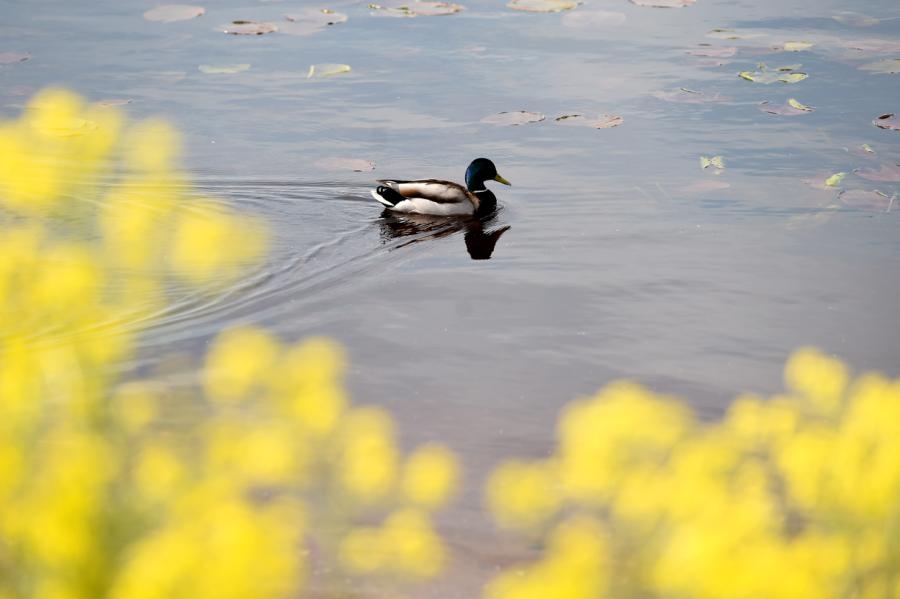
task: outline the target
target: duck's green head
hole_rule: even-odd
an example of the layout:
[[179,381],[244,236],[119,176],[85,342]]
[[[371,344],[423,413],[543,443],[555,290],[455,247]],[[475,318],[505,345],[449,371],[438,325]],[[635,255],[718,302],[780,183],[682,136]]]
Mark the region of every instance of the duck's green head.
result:
[[466,185],[470,191],[481,190],[485,189],[484,183],[489,180],[494,180],[506,185],[511,185],[509,181],[499,175],[493,162],[485,158],[477,158],[471,163],[467,169],[465,177]]

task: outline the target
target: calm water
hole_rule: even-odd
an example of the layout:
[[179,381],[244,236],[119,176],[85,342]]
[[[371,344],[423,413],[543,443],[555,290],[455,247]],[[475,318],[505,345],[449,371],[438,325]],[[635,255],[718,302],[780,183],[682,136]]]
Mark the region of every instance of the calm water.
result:
[[[404,442],[441,439],[461,453],[468,469],[468,492],[444,524],[457,552],[454,572],[464,572],[441,597],[471,597],[506,551],[478,514],[482,475],[501,456],[543,454],[550,448],[555,415],[564,402],[622,376],[686,397],[704,415],[715,416],[738,391],[773,392],[781,387],[781,366],[791,348],[812,343],[860,367],[900,374],[900,338],[896,321],[900,291],[900,205],[872,196],[859,202],[821,185],[830,173],[900,164],[900,132],[875,128],[871,119],[900,109],[900,75],[870,73],[858,66],[900,56],[900,6],[895,1],[705,0],[679,10],[644,8],[622,0],[592,1],[567,14],[531,14],[509,10],[500,1],[470,0],[458,15],[409,19],[374,17],[364,1],[322,4],[347,14],[350,20],[312,35],[229,36],[215,29],[237,18],[281,22],[285,13],[318,3],[211,0],[203,17],[167,25],[140,18],[153,2],[1,1],[0,52],[30,52],[30,61],[0,67],[0,116],[15,117],[31,90],[60,83],[94,99],[123,98],[133,116],[165,115],[184,131],[190,172],[201,189],[269,220],[275,233],[270,258],[239,285],[210,299],[176,288],[176,303],[147,334],[140,369],[154,366],[161,349],[178,348],[198,355],[215,332],[234,323],[259,322],[291,340],[313,334],[331,335],[347,346],[351,361],[348,384],[356,401],[385,404],[400,421]],[[513,187],[496,189],[503,209],[484,229],[385,220],[367,192],[374,177],[461,179],[468,161],[480,155],[492,158]],[[760,85],[736,77],[763,61],[773,67],[801,64],[809,79],[795,84]],[[624,125],[605,130],[557,125],[552,117],[574,113],[606,113],[624,116]],[[511,110],[539,111],[547,120],[518,127],[480,123],[485,116]],[[758,110],[759,101],[779,105],[793,97],[817,110],[802,116],[774,116]],[[357,173],[316,164],[332,156],[373,160],[375,172]],[[897,193],[900,183],[867,180],[851,173],[840,188]],[[697,103],[668,102],[653,95],[684,87],[720,101]],[[349,63],[352,72],[325,79],[307,79],[308,66],[317,63]],[[885,21],[861,28],[831,19],[847,7]],[[703,43],[738,49],[730,58],[703,58],[685,54]],[[198,65],[252,64],[245,73],[204,75]],[[700,169],[699,156],[724,155],[726,169],[718,176]],[[706,36],[713,28],[735,28],[757,37],[727,41]],[[788,40],[816,43],[803,53],[773,50]],[[490,261],[471,259],[472,243],[484,254],[496,242]],[[880,51],[855,50],[884,40],[895,44]]]

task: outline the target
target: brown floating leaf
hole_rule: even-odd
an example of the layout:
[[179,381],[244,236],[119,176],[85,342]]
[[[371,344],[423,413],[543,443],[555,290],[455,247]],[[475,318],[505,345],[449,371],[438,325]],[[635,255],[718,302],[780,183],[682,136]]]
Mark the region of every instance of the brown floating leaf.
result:
[[739,77],[745,80],[758,83],[766,84],[777,83],[796,83],[808,78],[808,74],[794,70],[801,65],[794,65],[779,67],[775,69],[770,69],[764,64],[760,64],[757,71],[743,71],[738,73]]
[[436,16],[440,16],[451,15],[459,12],[465,8],[460,5],[448,2],[432,1],[421,0],[410,2],[395,1],[384,4],[377,4],[373,3],[368,5],[369,8],[384,16],[403,17]]
[[278,27],[274,23],[266,22],[259,22],[247,20],[237,20],[222,28],[223,33],[234,35],[261,35],[278,31]]
[[350,170],[356,172],[369,172],[375,170],[375,162],[363,159],[342,157],[329,157],[318,160],[313,164],[319,168],[330,170]]
[[686,50],[686,53],[691,56],[715,58],[728,58],[734,56],[738,48],[729,46],[723,47],[714,47],[707,44],[701,44],[698,48]]
[[847,11],[845,11],[831,17],[836,21],[847,26],[858,27],[867,27],[876,25],[881,21],[878,19],[864,14]]
[[31,58],[31,54],[26,53],[8,52],[0,53],[0,65],[7,64],[13,64],[23,62],[28,60]]
[[753,39],[767,36],[768,34],[761,32],[752,31],[721,28],[716,28],[707,33],[707,37],[716,39],[733,40],[742,40]]
[[666,101],[671,102],[691,104],[699,104],[729,101],[730,98],[722,95],[717,92],[713,95],[709,95],[701,91],[684,88],[680,88],[669,92],[657,91],[652,94],[657,98]]
[[143,13],[143,18],[149,21],[168,23],[192,19],[200,16],[205,13],[205,8],[199,6],[176,4],[158,6]]
[[646,7],[665,8],[680,8],[692,5],[697,1],[695,0],[628,0],[633,4]]
[[884,212],[890,211],[895,198],[877,190],[872,191],[866,190],[847,190],[840,193],[839,198],[842,203],[849,207],[864,210]]
[[859,66],[858,69],[880,74],[895,74],[900,73],[900,58],[893,58],[866,64]]
[[877,127],[889,130],[900,130],[900,119],[894,113],[887,113],[889,114],[884,114],[877,117],[873,120],[873,124]]
[[306,8],[299,12],[284,15],[286,20],[291,22],[306,23],[312,24],[318,26],[329,26],[345,22],[349,19],[346,14],[327,9]]
[[130,98],[124,99],[118,99],[112,98],[110,99],[106,99],[100,100],[96,102],[97,105],[106,107],[113,106],[118,106],[130,104],[134,101]]
[[882,54],[900,52],[900,42],[894,40],[874,39],[867,39],[843,42],[843,45],[848,48],[864,52],[869,52],[878,54]]
[[869,169],[858,169],[853,172],[861,177],[871,181],[888,182],[900,182],[900,164],[884,164],[879,170]]
[[570,115],[562,115],[555,118],[555,122],[565,125],[571,125],[601,129],[612,128],[621,125],[624,121],[623,116],[603,114],[596,116],[590,116],[578,114],[572,114]]
[[710,179],[704,179],[695,181],[683,187],[681,190],[688,193],[701,193],[724,190],[732,186],[725,181]]
[[512,126],[538,122],[545,120],[545,115],[537,112],[523,111],[512,111],[508,112],[504,111],[499,113],[482,118],[480,122],[497,125],[512,125]]
[[808,114],[814,112],[814,108],[800,103],[791,97],[785,105],[774,105],[766,101],[759,104],[759,109],[764,112],[775,115],[794,116]]
[[561,19],[563,26],[574,28],[588,28],[617,26],[622,24],[626,19],[625,13],[601,10],[585,11],[587,10],[579,10],[566,13]]
[[573,0],[511,0],[507,3],[507,7],[517,10],[529,12],[560,12],[570,10],[575,8],[581,3]]

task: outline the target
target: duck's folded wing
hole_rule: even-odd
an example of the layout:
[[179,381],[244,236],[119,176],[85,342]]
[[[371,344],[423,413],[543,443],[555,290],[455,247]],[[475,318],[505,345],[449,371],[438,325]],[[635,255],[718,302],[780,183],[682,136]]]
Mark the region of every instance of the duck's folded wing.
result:
[[471,194],[462,186],[453,182],[437,180],[419,180],[409,181],[387,180],[379,180],[378,182],[392,189],[408,199],[419,198],[438,203],[455,203],[472,201]]

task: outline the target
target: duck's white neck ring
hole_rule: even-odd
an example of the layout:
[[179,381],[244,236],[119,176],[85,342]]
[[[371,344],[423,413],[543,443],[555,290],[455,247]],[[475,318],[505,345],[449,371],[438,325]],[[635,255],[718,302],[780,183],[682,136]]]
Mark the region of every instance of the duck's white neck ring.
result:
[[474,194],[475,193],[479,193],[488,191],[485,187],[484,189],[473,190],[469,190]]

